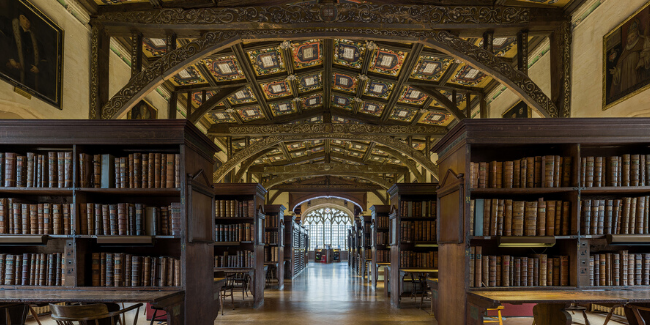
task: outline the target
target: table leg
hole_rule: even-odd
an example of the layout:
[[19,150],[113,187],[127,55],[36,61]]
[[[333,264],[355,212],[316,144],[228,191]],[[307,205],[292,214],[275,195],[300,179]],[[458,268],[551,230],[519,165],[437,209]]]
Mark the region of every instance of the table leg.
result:
[[537,304],[533,309],[534,320],[536,325],[571,325],[572,321],[571,315],[564,310],[567,306],[566,304],[549,304],[544,303],[540,304]]
[[183,325],[184,323],[184,308],[183,303],[178,303],[178,304],[166,306],[164,309],[167,313],[167,317],[168,325]]
[[624,307],[625,314],[628,321],[630,325],[644,325],[650,323],[650,304],[635,303],[633,304],[629,304]]
[[466,325],[484,325],[483,319],[488,307],[478,306],[468,301],[466,312]]

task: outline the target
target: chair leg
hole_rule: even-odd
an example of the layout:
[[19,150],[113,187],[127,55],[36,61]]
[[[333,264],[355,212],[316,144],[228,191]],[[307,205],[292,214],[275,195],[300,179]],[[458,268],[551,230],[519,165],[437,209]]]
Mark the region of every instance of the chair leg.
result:
[[150,325],[153,325],[156,319],[157,310],[154,309],[154,312],[151,319]]
[[582,314],[583,314],[585,320],[585,324],[588,325],[590,325],[590,322],[589,321],[585,310],[582,310]]
[[603,325],[607,325],[613,315],[614,309],[618,307],[616,306],[614,306],[610,308],[610,310],[607,315],[603,324]]
[[231,302],[233,306],[233,310],[235,309],[234,298],[234,293],[232,288],[230,294],[231,298]]
[[30,312],[36,321],[39,325],[42,325],[39,318],[38,317],[37,313],[36,313],[32,307],[33,306],[29,306],[29,308]]
[[223,310],[223,304],[224,296],[223,291],[220,295],[220,299],[218,300],[220,300],[219,304],[220,302],[220,307],[222,312],[222,316],[224,315]]
[[500,308],[498,311],[497,309],[498,317],[499,325],[503,325],[501,312]]

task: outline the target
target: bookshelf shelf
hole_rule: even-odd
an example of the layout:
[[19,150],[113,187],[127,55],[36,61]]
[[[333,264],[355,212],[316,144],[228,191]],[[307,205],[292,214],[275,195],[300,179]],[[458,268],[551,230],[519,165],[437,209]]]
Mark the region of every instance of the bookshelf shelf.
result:
[[[389,281],[391,295],[390,300],[392,305],[399,306],[403,291],[403,287],[399,270],[405,268],[421,268],[436,269],[438,265],[438,247],[434,246],[437,242],[437,213],[436,190],[438,183],[414,183],[412,184],[395,184],[387,192],[390,197],[389,224],[390,262],[391,263]],[[426,242],[426,245],[415,245],[420,242]]]
[[[183,312],[173,317],[187,324],[201,324],[214,322],[218,312],[216,308],[206,312],[200,307],[207,302],[215,302],[212,287],[196,284],[212,282],[211,263],[206,263],[212,224],[212,180],[186,177],[180,175],[197,175],[213,169],[215,153],[220,149],[191,123],[185,120],[158,120],[136,121],[114,120],[31,120],[17,124],[13,121],[0,121],[0,126],[5,132],[0,137],[0,151],[6,158],[9,151],[25,157],[23,172],[27,182],[56,182],[59,187],[0,187],[0,198],[17,199],[22,206],[21,215],[31,221],[36,220],[55,229],[63,229],[62,235],[1,235],[3,262],[11,255],[17,269],[43,262],[55,267],[54,278],[46,277],[46,285],[15,285],[19,281],[25,283],[42,280],[34,279],[30,269],[28,282],[14,271],[14,285],[5,285],[6,273],[2,275],[0,289],[24,290],[49,289],[54,295],[60,290],[79,291],[80,296],[87,290],[126,291],[185,291],[185,296],[181,301]],[[135,154],[144,152],[163,153],[173,156],[170,164],[157,166],[152,175],[171,182],[177,188],[87,188],[101,179],[113,185],[117,181],[115,171],[121,168],[114,160],[109,163],[108,157],[125,159],[123,178],[127,187],[150,179],[149,174],[139,173],[150,164],[135,164]],[[87,235],[89,229],[95,230],[107,227],[119,233],[135,233],[137,226],[152,227],[145,223],[146,217],[139,219],[135,209],[136,203],[142,203],[153,209],[174,205],[163,225],[162,213],[158,215],[156,226],[178,236],[107,236]],[[166,286],[142,286],[146,266],[153,270],[156,284],[163,280]],[[93,227],[87,227],[89,209],[82,209],[88,202],[102,207],[92,211],[92,220],[110,219],[107,223],[93,222]],[[107,156],[106,164],[93,164],[93,155]],[[130,286],[134,273],[139,279],[138,286]],[[13,171],[16,184],[21,184],[17,168]],[[42,241],[42,245],[34,244],[33,238]],[[46,173],[48,164],[55,172]],[[50,223],[45,221],[49,212]],[[184,228],[190,224],[196,225],[191,228]],[[22,211],[29,211],[27,217]]]
[[[264,302],[264,286],[265,282],[264,263],[265,234],[264,229],[265,218],[264,207],[264,198],[267,192],[259,183],[221,183],[214,186],[215,199],[215,221],[213,235],[213,239],[217,239],[217,236],[228,241],[214,241],[214,266],[215,270],[249,269],[254,271],[251,289],[254,299],[254,308],[262,306]],[[247,240],[234,241],[231,239],[239,238]]]
[[274,270],[269,270],[269,272],[275,272],[275,278],[278,282],[277,286],[279,291],[284,289],[284,276],[285,268],[284,261],[285,251],[284,242],[285,244],[284,231],[285,220],[284,211],[287,209],[282,205],[265,205],[264,209],[266,213],[266,217],[264,221],[265,227],[266,244],[264,250],[264,262],[278,263],[276,268],[275,265],[268,266]]
[[[647,232],[645,228],[648,212],[637,207],[644,207],[642,198],[650,194],[647,129],[650,125],[649,119],[611,119],[520,120],[466,120],[460,123],[431,150],[439,154],[440,175],[448,181],[438,191],[458,195],[452,200],[450,195],[444,203],[439,197],[440,209],[448,212],[439,221],[439,227],[453,232],[441,245],[440,262],[453,267],[441,269],[440,276],[448,280],[446,276],[454,276],[445,285],[438,288],[438,323],[466,323],[466,304],[467,292],[474,291],[545,290],[648,290],[650,286],[593,286],[593,281],[612,281],[619,274],[623,282],[625,268],[645,271],[646,260],[650,260],[650,235],[642,235],[636,238],[631,235],[607,235],[609,229],[618,222],[636,225],[637,232]],[[541,249],[531,248],[498,248],[499,236],[472,236],[470,229],[475,216],[471,200],[488,199],[523,201],[563,201],[569,204],[568,210],[562,205],[561,223],[563,236],[555,236],[555,246]],[[484,257],[511,257],[510,263],[502,263],[501,267],[512,268],[513,258],[523,266],[524,257],[540,263],[545,256],[557,263],[555,258],[560,257],[561,282],[568,286],[506,287],[480,287],[485,281],[470,281],[478,266],[475,257],[480,254]],[[483,182],[492,187],[523,180],[525,174],[525,183],[543,184],[547,181],[560,182],[563,187],[510,188],[471,188]],[[627,215],[616,200],[637,202],[636,219],[631,214]],[[541,224],[531,211],[528,224],[540,232]],[[628,279],[645,281],[646,274],[636,273]],[[555,221],[555,235],[558,230],[558,219],[551,219],[547,204],[544,216]],[[640,186],[586,186],[586,185],[635,184]],[[501,211],[499,207],[496,224],[498,233]],[[502,279],[513,280],[504,273],[496,275]],[[480,267],[484,280],[487,263]],[[523,160],[528,160],[526,175]],[[469,246],[470,254],[466,256],[465,251]],[[465,199],[468,195],[472,198],[468,203]],[[508,154],[501,155],[505,147]],[[510,226],[504,223],[503,231]],[[629,260],[634,255],[634,264]],[[551,161],[548,155],[555,155]],[[552,273],[557,277],[557,269]]]
[[306,229],[296,221],[296,215],[292,216],[285,216],[284,229],[284,257],[288,264],[284,271],[284,275],[285,279],[292,279],[299,275],[306,267],[308,261],[306,256],[309,245],[309,240]]

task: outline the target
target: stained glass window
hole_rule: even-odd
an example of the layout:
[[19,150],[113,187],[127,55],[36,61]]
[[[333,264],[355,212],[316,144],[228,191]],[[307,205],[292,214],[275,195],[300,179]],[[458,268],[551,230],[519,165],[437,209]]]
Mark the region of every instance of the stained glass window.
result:
[[328,244],[334,248],[347,249],[347,230],[351,225],[351,216],[344,212],[335,208],[326,207],[312,211],[303,218],[303,224],[308,228],[310,239],[310,250],[321,248]]

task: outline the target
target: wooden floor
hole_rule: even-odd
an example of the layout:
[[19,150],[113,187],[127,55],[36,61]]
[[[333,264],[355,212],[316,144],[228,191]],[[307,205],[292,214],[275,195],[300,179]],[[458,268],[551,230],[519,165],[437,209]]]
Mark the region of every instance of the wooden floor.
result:
[[[235,292],[234,310],[230,298],[226,300],[223,317],[221,313],[214,324],[234,324],[285,325],[298,324],[321,325],[341,325],[345,324],[358,325],[380,324],[437,325],[434,317],[428,313],[428,306],[418,309],[419,299],[403,298],[403,308],[397,309],[391,307],[383,295],[383,288],[380,286],[375,293],[367,282],[363,281],[349,270],[346,262],[335,264],[320,264],[310,263],[308,267],[302,274],[292,281],[285,282],[285,288],[282,292],[275,289],[267,289],[265,293],[265,305],[258,309],[252,309],[252,296],[243,298],[241,292]],[[511,318],[504,320],[504,325],[532,325],[532,318]],[[589,319],[592,325],[603,324],[603,314],[589,314]],[[573,324],[585,324],[581,315],[575,315]],[[150,324],[140,314],[138,325]],[[51,325],[55,323],[46,317],[43,321],[42,325]],[[624,324],[614,321],[609,321],[611,325]],[[29,325],[37,324],[28,320]]]

